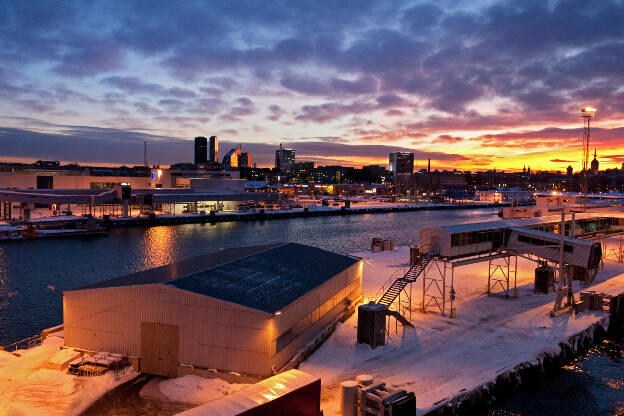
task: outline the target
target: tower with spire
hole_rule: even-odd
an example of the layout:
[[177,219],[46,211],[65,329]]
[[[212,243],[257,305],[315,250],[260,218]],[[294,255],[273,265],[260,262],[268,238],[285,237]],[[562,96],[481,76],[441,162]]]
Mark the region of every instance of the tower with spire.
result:
[[592,174],[598,174],[599,170],[599,161],[597,160],[597,156],[596,147],[594,153],[594,158],[591,163],[591,170]]

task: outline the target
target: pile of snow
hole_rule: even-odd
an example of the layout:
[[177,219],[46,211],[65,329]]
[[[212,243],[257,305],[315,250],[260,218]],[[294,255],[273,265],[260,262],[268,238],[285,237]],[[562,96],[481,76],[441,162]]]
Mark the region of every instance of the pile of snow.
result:
[[169,379],[159,382],[160,391],[171,401],[182,402],[192,404],[202,404],[241,389],[248,386],[247,384],[231,384],[217,378],[208,378],[192,375],[188,375],[182,377]]

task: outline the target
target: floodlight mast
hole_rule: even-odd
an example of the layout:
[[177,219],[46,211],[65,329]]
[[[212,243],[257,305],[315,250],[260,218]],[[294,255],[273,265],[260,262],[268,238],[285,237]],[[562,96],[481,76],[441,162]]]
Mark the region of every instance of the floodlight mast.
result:
[[581,111],[584,122],[583,143],[583,153],[582,166],[583,180],[581,189],[581,193],[585,195],[585,202],[587,198],[588,188],[589,157],[590,153],[589,147],[590,145],[590,120],[594,117],[596,112],[596,108],[590,107],[584,107]]

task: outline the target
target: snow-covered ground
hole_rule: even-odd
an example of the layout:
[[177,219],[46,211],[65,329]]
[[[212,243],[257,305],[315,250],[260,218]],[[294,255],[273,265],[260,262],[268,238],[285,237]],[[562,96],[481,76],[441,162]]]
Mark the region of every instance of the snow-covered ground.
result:
[[248,384],[232,384],[218,378],[206,378],[195,375],[188,375],[186,376],[162,380],[158,382],[159,393],[163,395],[169,401],[199,405],[229,394],[248,386]]
[[[413,285],[414,307],[411,320],[415,328],[402,328],[400,323],[395,333],[394,319],[390,318],[390,332],[386,345],[372,350],[366,345],[356,343],[357,313],[337,328],[334,334],[298,368],[322,378],[322,407],[327,415],[338,414],[340,381],[354,379],[359,374],[370,374],[378,381],[416,393],[418,414],[423,414],[437,402],[458,393],[463,389],[469,390],[494,379],[500,373],[522,362],[531,361],[542,351],[557,351],[559,343],[569,336],[579,333],[606,316],[604,312],[588,312],[577,315],[566,313],[554,318],[549,317],[555,295],[533,294],[533,286],[535,263],[519,258],[517,280],[519,291],[519,298],[506,298],[499,292],[487,297],[486,291],[488,268],[487,262],[456,268],[454,273],[456,318],[442,316],[431,308],[429,313],[417,312],[423,285],[420,280]],[[393,274],[401,274],[406,269],[409,258],[409,247],[400,247],[393,251],[354,253],[364,259],[363,288],[365,298],[373,298]],[[624,265],[607,260],[590,289],[615,294],[624,291]],[[580,288],[576,281],[575,290],[587,290]],[[450,280],[450,270],[447,274],[447,285]]]
[[30,416],[45,415],[78,415],[91,404],[105,393],[118,385],[135,377],[138,374],[129,368],[117,374],[110,372],[100,377],[79,377],[68,374],[64,371],[53,370],[44,368],[43,363],[58,352],[63,343],[63,338],[56,336],[49,336],[42,345],[23,351],[17,351],[20,357],[8,352],[0,351],[0,415]]

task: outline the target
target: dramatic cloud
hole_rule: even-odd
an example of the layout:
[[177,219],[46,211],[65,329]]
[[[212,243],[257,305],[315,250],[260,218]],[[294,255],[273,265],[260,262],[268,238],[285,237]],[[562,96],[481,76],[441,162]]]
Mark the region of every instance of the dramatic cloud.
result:
[[[43,126],[56,129],[58,133],[46,133],[14,128],[0,128],[0,141],[3,147],[3,158],[39,158],[72,161],[82,159],[92,163],[103,163],[111,160],[130,165],[143,163],[143,142],[148,140],[148,152],[150,160],[166,164],[184,162],[188,162],[192,159],[193,141],[155,135],[147,132],[77,126],[55,126],[42,123]],[[340,164],[351,166],[374,160],[393,151],[409,151],[409,148],[379,145],[353,145],[342,143],[339,137],[312,137],[310,138],[299,138],[295,141],[283,141],[284,146],[296,148],[299,160],[322,162],[341,160]],[[220,141],[221,149],[229,149],[235,144],[241,144],[244,150],[252,153],[254,158],[265,164],[271,164],[278,144],[231,141]],[[470,160],[467,156],[451,153],[415,151],[416,160],[425,160],[429,158],[443,163],[462,162]],[[85,154],[89,155],[87,159],[83,159]],[[237,134],[236,130],[228,133]],[[176,120],[181,123],[187,120]],[[63,149],[61,154],[58,149]]]
[[[74,2],[32,3],[8,0],[0,14],[0,114],[12,117],[44,118],[54,124],[97,126],[146,131],[158,136],[190,139],[196,135],[224,135],[233,141],[263,144],[281,137],[337,137],[353,152],[358,145],[392,145],[418,152],[445,152],[450,145],[467,159],[454,159],[462,166],[504,163],[521,167],[522,156],[530,154],[547,167],[559,160],[575,160],[581,129],[580,108],[586,104],[599,107],[591,142],[613,156],[624,152],[622,125],[624,118],[624,6],[620,0],[606,0],[590,4],[579,0],[526,1],[499,0],[468,2],[401,0],[394,2],[321,0],[314,2],[236,2],[217,0],[210,2]],[[324,155],[325,160],[341,160],[354,155]],[[33,128],[5,120],[5,128]],[[483,149],[497,157],[478,159]],[[615,165],[620,159],[604,157],[604,163]],[[384,160],[388,155],[378,154],[374,160]]]

